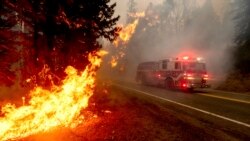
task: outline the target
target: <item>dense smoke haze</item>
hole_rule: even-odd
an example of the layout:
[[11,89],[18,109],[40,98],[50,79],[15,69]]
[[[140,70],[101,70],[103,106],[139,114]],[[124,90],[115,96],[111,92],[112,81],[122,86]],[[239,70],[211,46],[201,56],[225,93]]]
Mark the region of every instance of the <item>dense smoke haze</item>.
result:
[[[117,3],[116,12],[116,14],[122,15],[121,16],[119,23],[123,23],[122,24],[126,23],[128,8],[128,6],[129,0],[112,0]],[[163,0],[135,0],[136,6],[137,11],[140,12],[145,11],[145,10],[149,4],[150,3],[159,4],[163,2]]]
[[[143,11],[140,5],[144,2],[139,1],[135,1],[136,3],[135,7],[138,12],[145,11],[145,17],[139,18],[139,23],[134,34],[128,43],[124,58],[119,61],[120,65],[125,67],[121,72],[118,65],[117,71],[120,76],[125,76],[126,79],[134,80],[137,65],[141,62],[148,61],[156,61],[172,57],[179,57],[185,55],[204,58],[207,64],[207,68],[212,79],[217,79],[222,80],[225,78],[233,64],[232,55],[235,23],[233,19],[235,2],[224,0],[219,1],[209,0],[200,1],[192,0],[162,0],[164,1],[149,2]],[[117,7],[124,4],[125,12],[120,9],[116,12],[122,13],[121,19],[127,18],[127,13],[129,8],[127,5],[128,1],[119,2],[117,2]],[[113,75],[115,73],[111,71]]]

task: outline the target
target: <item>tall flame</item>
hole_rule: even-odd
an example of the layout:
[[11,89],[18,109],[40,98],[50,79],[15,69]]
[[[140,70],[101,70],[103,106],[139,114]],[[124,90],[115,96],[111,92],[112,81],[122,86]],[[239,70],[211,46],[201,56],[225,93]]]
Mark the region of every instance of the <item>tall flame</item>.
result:
[[119,37],[117,41],[118,42],[125,42],[129,41],[132,36],[133,35],[138,24],[138,21],[140,20],[136,19],[133,23],[129,24],[125,27],[123,27],[123,28],[119,33]]
[[[124,57],[125,56],[125,52],[124,54],[126,47],[127,43],[130,39],[134,33],[139,21],[137,18],[133,23],[131,23],[124,27],[122,29],[119,33],[119,37],[113,42],[115,47],[116,47],[117,49],[117,53],[111,57],[111,59],[110,63],[112,68],[116,67],[118,64],[118,60]],[[123,46],[122,48],[117,48],[118,46]]]
[[38,87],[29,92],[30,98],[28,104],[17,108],[12,104],[7,104],[2,108],[2,112],[4,116],[0,118],[0,140],[6,140],[23,138],[33,134],[44,132],[54,129],[60,126],[68,127],[72,128],[76,126],[84,120],[85,117],[79,118],[81,110],[87,107],[89,98],[92,96],[95,83],[96,70],[100,65],[102,59],[98,56],[102,56],[107,53],[103,51],[100,51],[96,54],[89,55],[89,60],[91,64],[87,66],[85,70],[81,72],[79,72],[74,68],[70,66],[66,68],[65,73],[66,71],[67,77],[63,80],[63,84],[60,86],[53,86],[52,90],[48,90]]

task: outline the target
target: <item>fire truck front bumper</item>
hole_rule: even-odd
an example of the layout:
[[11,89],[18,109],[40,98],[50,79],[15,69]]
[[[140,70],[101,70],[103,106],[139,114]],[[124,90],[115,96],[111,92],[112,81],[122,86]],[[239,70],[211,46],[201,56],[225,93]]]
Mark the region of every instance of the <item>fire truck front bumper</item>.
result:
[[203,83],[191,83],[187,84],[187,87],[190,88],[210,88],[211,86],[211,85]]
[[187,79],[182,82],[186,85],[187,88],[209,88],[212,86],[208,84],[207,80],[206,80],[201,77],[194,77],[191,79]]

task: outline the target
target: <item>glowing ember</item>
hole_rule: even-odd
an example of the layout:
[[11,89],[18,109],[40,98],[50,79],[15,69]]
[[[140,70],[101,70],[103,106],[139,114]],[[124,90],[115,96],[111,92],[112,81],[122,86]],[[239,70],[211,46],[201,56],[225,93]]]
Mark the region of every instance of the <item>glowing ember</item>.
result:
[[117,58],[113,56],[112,57],[111,61],[110,64],[111,62],[111,67],[116,67],[118,63],[117,60]]
[[89,55],[89,60],[91,64],[87,66],[85,70],[81,72],[79,72],[71,66],[68,66],[65,71],[67,73],[67,77],[63,80],[63,84],[60,86],[53,86],[52,90],[47,90],[40,87],[37,87],[29,93],[30,97],[31,97],[29,101],[27,101],[27,105],[25,105],[25,98],[22,98],[23,102],[23,106],[17,108],[14,104],[9,104],[5,105],[2,109],[3,117],[0,118],[0,140],[7,140],[23,138],[33,134],[44,132],[57,128],[61,126],[73,128],[83,121],[85,117],[80,117],[81,110],[87,107],[89,98],[93,95],[93,88],[95,84],[95,77],[97,68],[100,66],[101,60],[102,59],[98,56],[102,56],[107,53],[103,51],[100,51],[94,55]]

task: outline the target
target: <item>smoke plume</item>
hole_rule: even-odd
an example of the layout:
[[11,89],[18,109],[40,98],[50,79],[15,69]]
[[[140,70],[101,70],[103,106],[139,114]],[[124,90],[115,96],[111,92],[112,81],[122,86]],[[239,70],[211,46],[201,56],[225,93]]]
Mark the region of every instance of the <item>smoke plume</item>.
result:
[[[208,71],[212,79],[223,80],[233,64],[231,56],[232,52],[234,33],[233,11],[232,8],[236,2],[224,0],[217,2],[214,0],[204,0],[203,2],[195,0],[164,0],[159,3],[149,3],[145,8],[145,17],[141,18],[134,34],[128,44],[125,57],[119,63],[125,65],[123,72],[118,71],[118,68],[116,72],[118,75],[130,80],[134,80],[137,65],[141,62],[150,61],[156,61],[172,57],[177,57],[185,55],[188,55],[196,57],[202,57],[206,62]],[[120,17],[127,17],[126,13]],[[140,1],[137,1],[137,6],[140,5]],[[111,71],[113,77],[115,71]]]

